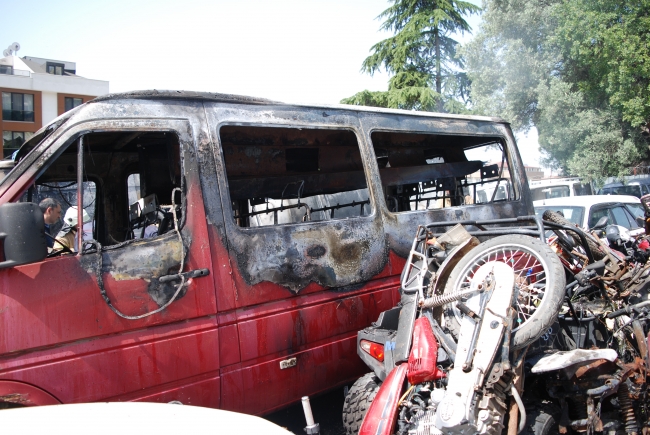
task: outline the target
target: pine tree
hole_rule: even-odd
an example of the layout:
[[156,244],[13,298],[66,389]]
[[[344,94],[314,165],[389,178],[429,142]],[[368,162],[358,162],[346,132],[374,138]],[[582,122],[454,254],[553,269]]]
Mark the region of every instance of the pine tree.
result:
[[365,90],[341,101],[345,104],[367,105],[371,106],[423,110],[431,110],[457,112],[462,111],[468,99],[469,82],[463,70],[464,64],[457,52],[459,44],[451,35],[472,30],[463,16],[479,12],[480,8],[466,1],[450,0],[392,0],[393,4],[376,18],[385,20],[380,29],[392,31],[395,35],[374,45],[371,49],[371,55],[362,63],[362,71],[372,75],[383,67],[391,76],[387,91],[372,92]]

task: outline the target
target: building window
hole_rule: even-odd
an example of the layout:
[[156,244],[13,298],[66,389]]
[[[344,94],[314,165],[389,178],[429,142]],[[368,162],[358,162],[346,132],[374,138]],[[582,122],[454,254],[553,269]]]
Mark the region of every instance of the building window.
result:
[[47,73],[57,75],[63,75],[64,67],[64,65],[59,63],[47,62],[46,65],[46,69]]
[[64,101],[65,103],[65,110],[66,112],[82,104],[83,102],[82,98],[79,98],[65,97]]
[[9,157],[16,151],[20,148],[24,142],[32,137],[34,133],[30,132],[3,131],[3,158]]
[[11,66],[4,65],[0,65],[0,74],[13,75],[13,67]]
[[3,92],[2,95],[2,118],[6,121],[17,121],[34,122],[34,95],[32,94],[13,93]]

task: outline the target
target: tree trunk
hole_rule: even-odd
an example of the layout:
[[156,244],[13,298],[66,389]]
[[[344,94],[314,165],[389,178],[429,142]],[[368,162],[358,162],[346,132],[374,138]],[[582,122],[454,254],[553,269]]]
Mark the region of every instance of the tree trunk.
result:
[[441,62],[440,55],[441,57],[440,49],[439,30],[437,26],[434,31],[435,56],[436,58],[436,80],[435,78],[436,86],[436,92],[438,93],[439,97],[436,105],[436,109],[438,112],[442,112],[444,108],[443,103],[441,96],[442,88]]

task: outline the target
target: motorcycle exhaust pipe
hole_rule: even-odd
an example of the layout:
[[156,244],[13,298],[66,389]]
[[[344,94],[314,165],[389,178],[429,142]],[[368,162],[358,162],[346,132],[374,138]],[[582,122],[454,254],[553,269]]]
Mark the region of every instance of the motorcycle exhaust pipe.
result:
[[307,426],[304,429],[307,435],[319,434],[320,432],[319,424],[314,422],[314,420],[310,404],[309,397],[304,395],[302,398],[302,404]]

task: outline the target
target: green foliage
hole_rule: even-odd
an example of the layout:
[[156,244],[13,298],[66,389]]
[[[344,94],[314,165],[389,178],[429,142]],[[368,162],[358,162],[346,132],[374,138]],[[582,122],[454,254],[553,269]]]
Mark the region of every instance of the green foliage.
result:
[[572,90],[572,85],[557,78],[551,78],[548,84],[541,84],[537,90],[539,97],[538,106],[537,127],[540,131],[539,144],[548,156],[543,163],[547,166],[561,168],[567,173],[577,175],[586,179],[598,181],[610,176],[620,177],[626,174],[626,169],[633,166],[645,157],[647,148],[639,130],[630,128],[629,124],[622,120],[621,114],[610,106],[594,107],[587,103],[582,92]]
[[564,17],[559,23],[557,31],[551,41],[559,47],[563,55],[563,75],[570,79],[582,91],[594,98],[607,101],[622,113],[622,118],[633,126],[646,125],[650,120],[650,0],[623,1],[605,0],[579,0],[574,2],[567,2],[558,7],[558,16]]
[[612,0],[486,0],[482,26],[475,39],[465,47],[468,74],[472,82],[472,99],[476,113],[500,116],[510,121],[516,130],[526,130],[534,126],[538,129],[540,147],[546,156],[545,163],[568,173],[598,180],[607,176],[620,176],[630,167],[647,158],[647,143],[642,134],[644,126],[650,121],[650,54],[648,50],[650,0],[627,2]]
[[457,0],[392,0],[394,4],[377,17],[384,20],[381,29],[394,32],[393,36],[377,43],[371,49],[371,55],[362,63],[362,71],[371,74],[383,69],[392,75],[389,81],[388,91],[380,92],[363,91],[341,101],[345,104],[355,104],[419,110],[450,110],[463,110],[465,105],[453,100],[457,98],[466,103],[468,97],[469,81],[466,75],[459,71],[465,66],[457,52],[458,42],[449,36],[454,33],[470,31],[470,27],[463,17],[468,14],[476,13],[481,9],[468,2]]

